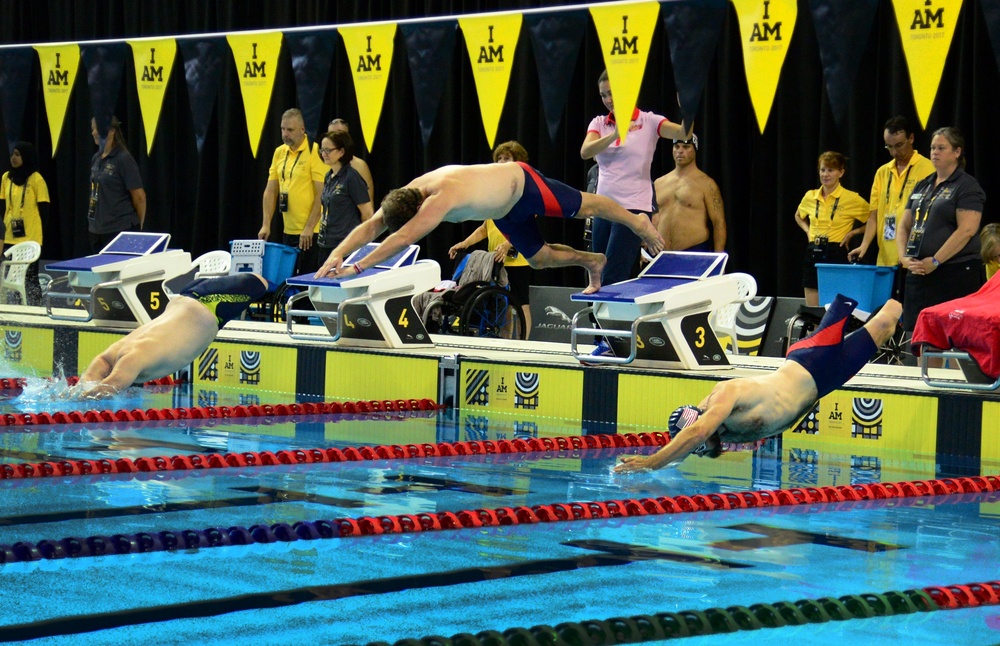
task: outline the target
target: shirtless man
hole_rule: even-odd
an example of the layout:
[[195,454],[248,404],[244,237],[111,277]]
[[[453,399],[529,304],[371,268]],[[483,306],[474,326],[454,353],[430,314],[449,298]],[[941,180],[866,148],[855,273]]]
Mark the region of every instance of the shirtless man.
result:
[[373,240],[388,228],[390,234],[363,262],[370,268],[418,241],[443,222],[483,221],[491,220],[534,269],[579,265],[589,272],[589,284],[584,293],[595,293],[601,286],[601,272],[606,262],[605,255],[580,251],[562,244],[547,244],[541,237],[534,217],[541,215],[569,218],[598,217],[628,225],[645,243],[653,256],[664,248],[662,238],[646,217],[631,213],[609,198],[580,192],[557,181],[547,179],[526,163],[512,162],[466,166],[446,166],[420,176],[402,188],[389,193],[374,216],[358,226],[334,249],[316,274],[316,278],[361,273],[365,270],[360,264],[346,266],[342,263],[349,254]]
[[814,334],[791,346],[784,362],[775,372],[758,377],[738,378],[718,383],[698,406],[682,406],[671,414],[667,427],[672,441],[650,456],[624,456],[615,468],[616,472],[656,469],[682,460],[691,453],[701,456],[718,457],[724,449],[723,444],[739,444],[756,442],[779,434],[788,429],[811,409],[817,400],[841,386],[861,369],[880,346],[895,332],[902,309],[900,302],[891,299],[863,327],[844,337],[844,329],[857,303],[838,294]]
[[672,151],[675,167],[673,171],[655,180],[654,189],[657,202],[657,212],[653,214],[652,221],[665,241],[665,249],[679,251],[724,251],[726,240],[726,225],[722,198],[716,182],[697,167],[696,158],[699,140],[692,134],[689,140],[674,140]]
[[176,298],[169,302],[163,314],[137,328],[93,359],[77,384],[67,393],[68,397],[90,399],[109,397],[132,385],[169,375],[188,365],[209,346],[225,323],[240,316],[250,303],[260,299],[268,288],[267,280],[256,274],[244,273],[222,277],[198,279],[185,286]]

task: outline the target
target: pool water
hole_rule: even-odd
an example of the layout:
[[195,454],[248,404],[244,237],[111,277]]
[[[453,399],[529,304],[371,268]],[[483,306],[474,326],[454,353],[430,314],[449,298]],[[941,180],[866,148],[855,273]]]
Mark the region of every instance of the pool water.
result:
[[[845,504],[822,504],[284,542],[0,564],[0,639],[52,643],[231,643],[242,639],[361,644],[620,617],[998,580],[1000,494],[970,494]],[[947,466],[925,456],[888,451],[862,456],[839,450],[804,451],[778,439],[755,451],[710,460],[691,457],[679,467],[625,476],[610,473],[619,450],[592,450],[1,480],[0,544],[129,534],[487,508],[916,479],[947,475]],[[546,436],[580,434],[559,420],[541,419],[513,430],[507,419],[471,420],[453,412],[420,415],[157,422],[12,428],[0,434],[0,463],[196,454],[491,439],[519,432]],[[983,607],[688,638],[686,644],[825,642],[987,644],[1000,642],[1000,607]],[[196,396],[179,387],[168,392],[129,392],[109,409],[196,404]],[[8,410],[28,410],[46,403],[30,398],[8,402]]]

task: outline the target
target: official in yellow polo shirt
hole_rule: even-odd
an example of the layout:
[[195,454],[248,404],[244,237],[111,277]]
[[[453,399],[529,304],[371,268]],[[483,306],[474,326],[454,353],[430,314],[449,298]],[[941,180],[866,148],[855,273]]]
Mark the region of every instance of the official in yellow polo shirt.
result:
[[[298,262],[296,273],[316,272],[320,264],[319,252],[316,243],[316,235],[319,229],[319,216],[324,177],[328,169],[318,156],[318,147],[308,141],[301,112],[297,109],[289,109],[282,115],[281,126],[283,144],[276,148],[269,171],[267,184],[263,196],[263,221],[257,238],[267,241],[271,236],[271,224],[276,208],[281,212],[283,221],[282,243],[302,250]],[[316,225],[312,231],[303,231],[310,216],[315,216]]]
[[935,172],[933,163],[914,149],[914,132],[908,120],[900,115],[886,121],[883,133],[886,150],[892,155],[893,159],[878,169],[875,175],[870,196],[870,214],[861,244],[849,253],[850,260],[864,257],[873,241],[877,241],[878,249],[877,266],[897,266],[898,254],[895,240],[897,220],[901,218],[915,184]]
[[795,221],[806,234],[809,242],[803,264],[803,285],[806,304],[812,306],[819,305],[818,280],[815,264],[820,263],[846,264],[848,260],[848,251],[845,244],[853,230],[860,231],[869,218],[869,204],[857,193],[846,189],[839,184],[846,168],[846,158],[838,152],[826,151],[819,156],[818,165],[821,185],[818,189],[807,191],[795,213]]

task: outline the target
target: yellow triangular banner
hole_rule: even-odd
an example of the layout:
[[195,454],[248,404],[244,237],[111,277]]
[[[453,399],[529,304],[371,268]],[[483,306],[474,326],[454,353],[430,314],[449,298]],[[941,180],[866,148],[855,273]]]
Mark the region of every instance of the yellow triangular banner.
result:
[[917,112],[922,128],[926,127],[941,79],[947,55],[949,51],[962,5],[962,0],[893,0],[894,7],[908,69]]
[[263,129],[269,107],[276,74],[283,36],[282,32],[260,33],[227,35],[227,40],[233,53],[237,75],[240,84],[247,124],[248,135],[252,154],[256,158]]
[[352,72],[362,130],[368,149],[372,149],[383,105],[393,54],[394,38],[396,30],[396,23],[383,23],[358,26],[344,26],[337,28],[343,40]]
[[147,154],[151,154],[164,97],[176,54],[177,45],[175,39],[158,39],[156,40],[127,41],[132,50],[137,87],[137,92],[143,121],[147,150]]
[[636,105],[649,52],[651,39],[659,14],[659,2],[641,2],[632,4],[604,6],[592,6],[590,10],[599,38],[614,102],[616,117],[623,114],[623,118],[615,118],[621,142],[625,142],[633,111]]
[[797,0],[731,0],[737,12],[743,51],[745,72],[752,104],[757,118],[759,130],[763,133],[772,107],[781,71],[795,27],[797,15]]
[[55,157],[64,120],[79,67],[80,57],[80,50],[77,44],[50,46],[34,46],[39,56],[44,99],[52,144],[52,156]]
[[515,51],[519,37],[522,20],[521,13],[491,16],[460,18],[459,22],[465,40],[477,91],[482,119],[489,146],[492,150],[507,93]]

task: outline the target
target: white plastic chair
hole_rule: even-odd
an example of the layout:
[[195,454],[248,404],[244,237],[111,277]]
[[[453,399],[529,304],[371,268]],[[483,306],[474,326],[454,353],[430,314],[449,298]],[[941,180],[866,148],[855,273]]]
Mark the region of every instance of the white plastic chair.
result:
[[224,276],[230,273],[232,258],[230,252],[223,250],[217,250],[208,252],[198,257],[192,262],[192,266],[197,268],[195,279],[206,277]]
[[33,241],[27,241],[22,243],[15,244],[2,254],[5,259],[0,266],[0,303],[6,303],[8,289],[12,290],[19,294],[21,299],[21,304],[27,304],[25,285],[28,266],[40,258],[41,248],[40,244]]

